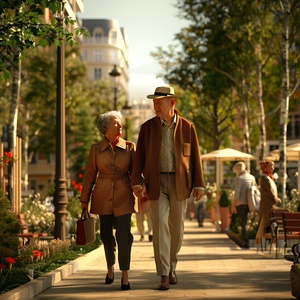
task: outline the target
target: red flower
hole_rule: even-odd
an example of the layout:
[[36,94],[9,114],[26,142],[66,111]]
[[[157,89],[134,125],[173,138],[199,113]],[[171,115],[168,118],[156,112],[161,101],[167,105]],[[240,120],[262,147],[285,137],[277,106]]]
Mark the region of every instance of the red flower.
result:
[[0,264],[0,269],[3,269],[7,267],[3,264]]
[[83,174],[79,173],[78,176],[78,178],[81,178],[79,179],[83,178]]
[[9,265],[9,270],[13,269],[12,268],[12,266],[15,262],[16,263],[17,258],[8,257],[10,258],[5,258],[5,260],[8,264],[9,262],[10,267]]
[[43,256],[43,253],[38,250],[33,250],[33,252],[32,256],[35,258],[39,258]]
[[5,258],[5,261],[10,264],[16,263],[17,258],[7,257],[9,258]]
[[12,159],[13,156],[11,152],[6,152],[4,153],[5,155],[8,159]]

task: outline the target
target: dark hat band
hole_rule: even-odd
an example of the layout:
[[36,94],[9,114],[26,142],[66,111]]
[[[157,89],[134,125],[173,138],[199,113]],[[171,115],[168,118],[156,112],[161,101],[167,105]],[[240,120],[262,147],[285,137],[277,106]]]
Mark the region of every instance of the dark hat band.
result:
[[155,92],[154,95],[163,96],[170,96],[168,95],[173,96],[174,96],[174,94],[170,94],[164,93]]

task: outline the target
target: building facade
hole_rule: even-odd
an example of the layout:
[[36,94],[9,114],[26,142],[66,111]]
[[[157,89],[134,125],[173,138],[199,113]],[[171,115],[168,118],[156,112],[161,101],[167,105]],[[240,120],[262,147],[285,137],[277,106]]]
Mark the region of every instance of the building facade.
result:
[[[89,81],[102,80],[110,80],[112,85],[116,87],[125,97],[127,100],[129,96],[128,88],[129,76],[128,48],[128,38],[125,29],[120,27],[118,21],[113,19],[82,19],[82,26],[90,33],[90,37],[83,37],[81,45],[81,53],[82,59],[86,62],[87,70],[87,76]],[[110,75],[115,65],[120,74],[121,75],[114,77]]]

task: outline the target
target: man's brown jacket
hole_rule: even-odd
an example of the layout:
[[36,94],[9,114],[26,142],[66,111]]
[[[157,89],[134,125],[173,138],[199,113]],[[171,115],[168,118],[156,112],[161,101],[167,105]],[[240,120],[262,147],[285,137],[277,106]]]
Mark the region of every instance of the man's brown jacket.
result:
[[[194,124],[187,120],[177,115],[177,121],[175,126],[174,137],[175,167],[176,185],[175,189],[179,200],[184,200],[190,197],[190,194],[193,187],[205,187],[198,140]],[[159,117],[154,117],[143,124],[140,131],[137,146],[131,180],[131,186],[138,185],[145,181],[147,188],[147,193],[149,200],[157,200],[160,194],[159,173],[159,164],[162,135],[161,121]]]

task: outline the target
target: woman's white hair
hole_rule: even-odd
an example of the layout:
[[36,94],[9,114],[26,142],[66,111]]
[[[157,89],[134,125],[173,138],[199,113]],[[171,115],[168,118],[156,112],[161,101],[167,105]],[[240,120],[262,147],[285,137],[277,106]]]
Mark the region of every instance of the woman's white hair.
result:
[[234,165],[234,166],[232,170],[238,175],[242,172],[246,170],[246,164],[242,161],[238,162]]
[[97,125],[96,125],[99,131],[102,135],[104,135],[106,134],[106,130],[109,126],[110,124],[111,118],[122,119],[122,115],[120,111],[111,111],[101,114],[97,121]]

